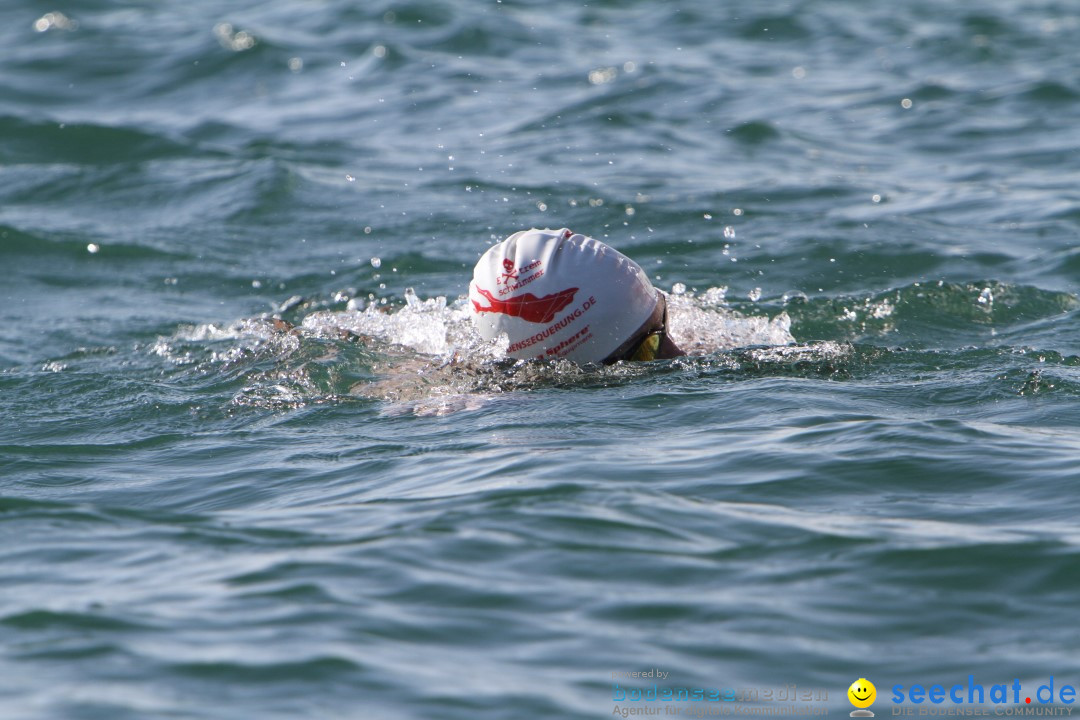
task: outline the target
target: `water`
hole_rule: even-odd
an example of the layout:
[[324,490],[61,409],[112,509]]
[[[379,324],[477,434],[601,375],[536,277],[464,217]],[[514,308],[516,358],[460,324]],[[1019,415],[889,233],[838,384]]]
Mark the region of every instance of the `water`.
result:
[[[1023,682],[1024,689],[1080,681],[1072,629],[1080,593],[1077,518],[1080,272],[1080,92],[1075,49],[1080,22],[1069,2],[763,2],[731,6],[696,0],[345,2],[129,3],[77,0],[54,6],[15,0],[0,8],[0,468],[0,704],[5,718],[593,718],[613,715],[614,686],[649,687],[613,674],[660,668],[671,686],[824,688],[830,715],[844,717],[848,684],[863,676],[878,684],[877,713],[889,713],[892,685]],[[530,226],[572,228],[609,242],[639,261],[671,298],[673,330],[697,355],[662,364],[598,368],[508,365],[475,338],[460,300],[475,261],[491,242]]]

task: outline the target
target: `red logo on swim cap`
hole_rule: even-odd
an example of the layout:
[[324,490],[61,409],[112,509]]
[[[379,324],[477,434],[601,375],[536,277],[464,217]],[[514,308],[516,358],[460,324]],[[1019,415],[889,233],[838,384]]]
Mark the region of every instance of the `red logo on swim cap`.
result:
[[503,261],[503,266],[506,273],[511,273],[514,269],[514,264],[512,260],[506,257]]
[[519,317],[529,322],[538,323],[550,323],[557,314],[573,301],[578,288],[571,288],[541,297],[528,293],[500,300],[493,296],[491,292],[477,287],[477,291],[490,302],[490,307],[482,307],[476,300],[472,301],[476,312],[491,312],[502,313],[515,317]]

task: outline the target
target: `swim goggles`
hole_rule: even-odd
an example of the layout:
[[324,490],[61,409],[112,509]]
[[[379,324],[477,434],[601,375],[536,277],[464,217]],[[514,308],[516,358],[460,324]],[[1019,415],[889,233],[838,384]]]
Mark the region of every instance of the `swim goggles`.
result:
[[658,358],[662,346],[667,335],[668,316],[666,299],[663,293],[657,292],[658,304],[642,332],[637,333],[604,360],[602,364],[611,364],[621,361],[652,361]]

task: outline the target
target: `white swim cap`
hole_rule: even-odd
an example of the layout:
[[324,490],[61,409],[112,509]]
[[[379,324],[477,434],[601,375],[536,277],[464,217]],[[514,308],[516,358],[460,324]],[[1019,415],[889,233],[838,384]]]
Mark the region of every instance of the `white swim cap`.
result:
[[469,291],[473,319],[481,335],[490,341],[505,333],[509,339],[508,356],[519,359],[563,357],[580,363],[602,362],[645,324],[658,304],[657,294],[639,264],[602,242],[565,229],[520,231],[488,249],[477,263]]

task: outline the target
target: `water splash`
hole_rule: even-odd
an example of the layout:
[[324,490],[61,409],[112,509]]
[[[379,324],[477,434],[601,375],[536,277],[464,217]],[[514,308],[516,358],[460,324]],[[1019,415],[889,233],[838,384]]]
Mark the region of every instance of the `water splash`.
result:
[[299,337],[282,331],[288,329],[288,325],[272,318],[253,318],[226,324],[210,323],[180,327],[171,337],[161,337],[147,348],[151,354],[162,358],[175,366],[206,364],[227,366],[245,357],[256,355],[286,356],[299,349]]
[[[567,361],[528,363],[506,359],[507,338],[491,342],[478,335],[471,321],[466,297],[449,302],[443,296],[422,299],[411,288],[404,293],[403,303],[351,302],[346,310],[316,310],[304,316],[297,327],[274,317],[251,318],[233,323],[186,326],[146,347],[149,355],[166,360],[177,372],[194,372],[230,393],[232,406],[286,409],[359,397],[384,403],[383,412],[390,414],[440,415],[481,408],[508,393],[554,387],[619,382],[645,375],[667,365],[630,363],[607,367],[582,367]],[[669,299],[669,328],[676,342],[693,354],[707,354],[739,347],[783,345],[793,342],[786,313],[773,318],[744,316],[725,306],[725,288],[711,288],[700,294],[684,290]],[[318,307],[321,303],[299,299],[294,306]]]
[[456,356],[469,357],[480,361],[504,358],[506,343],[492,343],[485,340],[473,329],[469,316],[466,298],[460,298],[450,305],[443,296],[422,300],[410,289],[405,292],[405,306],[396,309],[373,301],[366,308],[339,312],[323,311],[313,313],[302,320],[301,328],[322,336],[336,336],[344,332],[386,345],[401,346],[422,354],[448,358]]
[[[587,383],[638,376],[649,372],[648,366],[632,364],[605,368],[593,367],[583,368],[569,362],[525,363],[505,359],[506,337],[492,343],[479,336],[471,321],[466,297],[448,303],[445,297],[421,299],[411,289],[405,292],[405,305],[393,309],[374,301],[362,310],[318,311],[304,318],[300,330],[322,337],[340,337],[344,332],[378,348],[383,359],[373,381],[357,383],[351,393],[391,403],[387,412],[438,415],[482,407],[504,393],[566,384]],[[669,298],[669,329],[678,344],[692,354],[706,354],[738,347],[783,345],[794,342],[788,317],[782,313],[774,318],[744,316],[724,306],[725,288],[710,288],[699,296],[680,287],[681,292]]]
[[[364,310],[324,311],[312,313],[303,319],[301,329],[330,338],[345,332],[391,346],[399,346],[423,354],[460,362],[481,362],[505,359],[506,339],[489,343],[477,333],[471,322],[467,299],[462,297],[449,304],[443,296],[423,300],[409,288],[404,294],[405,306],[394,308],[372,302]],[[680,285],[669,297],[669,330],[676,342],[694,354],[710,353],[738,347],[761,345],[783,345],[796,341],[790,332],[790,320],[784,312],[773,318],[746,316],[725,306],[726,288],[710,288],[699,295]]]
[[750,346],[774,346],[785,345],[796,342],[790,331],[791,320],[784,311],[772,318],[757,316],[746,316],[727,307],[725,303],[726,288],[710,288],[699,296],[691,291],[671,295],[668,299],[669,315],[669,330],[676,343],[690,354],[704,354]]

